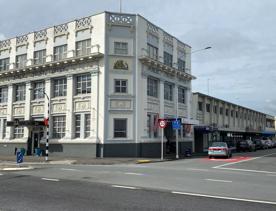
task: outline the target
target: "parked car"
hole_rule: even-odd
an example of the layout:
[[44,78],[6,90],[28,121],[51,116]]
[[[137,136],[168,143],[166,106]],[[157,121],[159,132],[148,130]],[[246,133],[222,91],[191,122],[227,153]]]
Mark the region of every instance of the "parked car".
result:
[[263,144],[261,140],[260,139],[256,139],[252,142],[255,144],[255,148],[258,149],[263,149]]
[[273,148],[273,143],[269,138],[268,140],[267,138],[266,143],[268,147],[269,148]]
[[236,148],[237,152],[244,151],[256,151],[256,147],[255,143],[251,140],[243,140],[238,142],[237,143]]
[[276,146],[276,140],[272,140],[273,146],[274,149]]
[[230,148],[229,147],[226,142],[213,142],[211,146],[208,149],[208,154],[209,158],[216,157],[226,157],[228,158],[232,157],[232,153]]
[[269,147],[267,143],[267,140],[261,140],[262,144],[262,149],[268,149]]

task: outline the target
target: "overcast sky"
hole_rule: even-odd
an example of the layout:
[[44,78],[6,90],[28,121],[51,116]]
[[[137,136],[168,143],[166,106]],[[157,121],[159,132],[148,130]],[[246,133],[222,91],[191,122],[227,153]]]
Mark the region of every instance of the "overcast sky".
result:
[[[276,116],[276,26],[276,1],[271,0],[148,0],[123,0],[123,12],[138,13],[191,46],[195,50],[211,45],[212,49],[192,54],[192,72],[197,78],[193,83],[193,90],[208,94],[208,80],[209,82],[209,94],[216,97]],[[0,0],[0,39],[12,37],[30,32],[85,16],[104,11],[119,11],[119,0],[37,0]]]

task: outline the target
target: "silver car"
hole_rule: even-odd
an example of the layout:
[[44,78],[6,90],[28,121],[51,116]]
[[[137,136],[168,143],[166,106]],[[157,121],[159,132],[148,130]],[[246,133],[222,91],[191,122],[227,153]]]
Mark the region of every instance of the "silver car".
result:
[[232,153],[230,148],[228,146],[226,142],[213,142],[211,146],[208,149],[208,154],[209,158],[216,157],[225,157],[229,158],[232,157]]

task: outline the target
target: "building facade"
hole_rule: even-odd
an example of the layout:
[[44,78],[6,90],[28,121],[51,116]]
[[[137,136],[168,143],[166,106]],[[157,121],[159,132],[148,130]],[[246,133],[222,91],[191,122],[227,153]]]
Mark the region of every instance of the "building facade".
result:
[[[191,48],[149,21],[139,15],[105,12],[6,40],[0,41],[0,154],[12,154],[15,148],[25,148],[28,154],[33,154],[36,147],[45,149],[46,127],[41,124],[49,112],[49,150],[51,154],[67,156],[104,157],[111,156],[126,157],[160,157],[160,146],[161,134],[158,125],[158,118],[172,119],[178,117],[182,119],[182,126],[178,134],[181,154],[188,147],[193,148],[193,132],[191,128],[191,82],[194,78],[191,74]],[[173,149],[173,144],[176,138],[176,133],[170,126],[165,131],[165,147]]]
[[210,96],[200,93],[193,93],[193,118],[199,121],[199,124],[194,127],[195,132],[195,152],[201,152],[206,151],[212,142],[217,141],[224,141],[228,142],[230,146],[235,147],[237,141],[243,139],[251,138],[252,139],[256,138],[260,138],[264,136],[268,136],[275,137],[275,131],[274,127],[275,123],[273,117],[257,111]]

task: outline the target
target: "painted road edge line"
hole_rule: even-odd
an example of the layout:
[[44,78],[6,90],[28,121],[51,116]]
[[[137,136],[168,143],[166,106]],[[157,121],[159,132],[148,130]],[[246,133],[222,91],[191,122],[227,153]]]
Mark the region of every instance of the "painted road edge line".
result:
[[118,188],[129,189],[136,190],[134,189],[138,189],[140,188],[129,186],[125,186],[117,185],[112,185],[112,187]]
[[244,162],[250,161],[261,158],[276,154],[276,153],[273,153],[265,155],[257,157],[256,157],[249,159],[239,161],[235,162],[228,163],[220,165],[213,167],[212,168],[216,169],[220,169],[222,167],[236,164]]
[[182,192],[173,191],[170,193],[182,195],[196,196],[210,198],[222,199],[229,200],[240,201],[247,202],[260,203],[265,204],[269,204],[276,205],[276,202],[270,201],[255,200],[251,199],[237,198],[231,197],[227,197],[214,195],[200,194],[196,193]]
[[204,180],[215,182],[222,182],[227,183],[231,183],[233,182],[229,180],[225,180],[211,179],[206,179]]
[[145,174],[139,173],[129,172],[125,172],[126,175],[130,175],[143,176]]
[[61,180],[57,179],[49,178],[41,178],[42,180],[49,181],[53,181],[57,182]]
[[259,170],[254,170],[246,169],[232,168],[226,168],[220,167],[222,168],[217,168],[223,170],[240,171],[246,172],[261,173],[272,174],[276,174],[276,172],[265,171]]
[[75,169],[65,168],[61,168],[61,170],[68,171],[75,171],[80,172],[82,170]]

